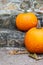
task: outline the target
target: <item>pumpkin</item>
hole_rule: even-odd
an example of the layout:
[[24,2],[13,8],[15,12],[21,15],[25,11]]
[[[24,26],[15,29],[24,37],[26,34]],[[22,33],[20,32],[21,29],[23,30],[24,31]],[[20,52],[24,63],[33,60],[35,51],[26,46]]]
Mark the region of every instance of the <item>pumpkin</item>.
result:
[[18,14],[18,16],[16,18],[16,25],[19,30],[26,31],[31,28],[36,26],[38,21],[37,18],[34,13],[30,12],[28,13],[24,13]]
[[24,40],[25,45],[28,51],[30,51],[32,53],[43,53],[43,27],[33,27],[35,28],[31,28],[26,34]]

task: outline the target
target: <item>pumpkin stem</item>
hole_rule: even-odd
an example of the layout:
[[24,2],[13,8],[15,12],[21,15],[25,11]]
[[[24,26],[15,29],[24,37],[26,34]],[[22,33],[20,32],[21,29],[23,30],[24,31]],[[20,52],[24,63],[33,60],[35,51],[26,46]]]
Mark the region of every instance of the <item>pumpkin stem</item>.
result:
[[39,19],[38,21],[37,28],[40,29],[41,27],[41,23]]

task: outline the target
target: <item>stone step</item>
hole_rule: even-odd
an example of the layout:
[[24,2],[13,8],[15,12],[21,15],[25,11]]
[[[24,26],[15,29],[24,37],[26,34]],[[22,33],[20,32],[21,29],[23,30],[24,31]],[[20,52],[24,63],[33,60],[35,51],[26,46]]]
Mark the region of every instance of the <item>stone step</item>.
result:
[[13,47],[11,46],[16,47],[20,47],[24,46],[24,37],[25,33],[17,30],[13,30],[5,29],[0,29],[0,47],[2,46],[5,47],[9,46],[8,47],[10,46]]
[[11,16],[13,15],[0,15],[0,28],[12,29],[16,28],[15,27],[15,19],[16,15]]

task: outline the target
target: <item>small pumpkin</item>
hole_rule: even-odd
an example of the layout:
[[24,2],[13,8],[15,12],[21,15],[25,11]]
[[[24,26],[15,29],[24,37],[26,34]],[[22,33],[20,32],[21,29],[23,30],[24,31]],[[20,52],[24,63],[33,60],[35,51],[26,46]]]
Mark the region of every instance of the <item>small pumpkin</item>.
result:
[[24,41],[25,43],[25,45],[28,51],[30,51],[32,53],[43,53],[43,27],[37,26],[37,28],[35,27],[31,29],[26,33]]
[[29,13],[25,12],[27,13],[22,13],[17,16],[16,19],[16,25],[19,30],[26,31],[31,28],[36,26],[38,21],[37,18],[34,13],[30,12]]

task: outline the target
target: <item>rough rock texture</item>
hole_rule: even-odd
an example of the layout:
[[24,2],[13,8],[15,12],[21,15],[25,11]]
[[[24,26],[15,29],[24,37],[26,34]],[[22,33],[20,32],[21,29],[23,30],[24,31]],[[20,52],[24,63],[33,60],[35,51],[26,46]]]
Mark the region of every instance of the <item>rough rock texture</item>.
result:
[[0,17],[0,28],[12,29],[15,27],[15,19],[16,15],[13,16],[9,15],[3,15],[1,16]]
[[41,4],[43,5],[43,0],[35,0],[37,1]]
[[[7,50],[4,46],[4,48],[0,48],[0,65],[43,65],[43,59],[39,60],[35,60],[35,59],[29,57],[28,54],[16,55],[10,55],[9,52],[11,49],[12,48],[7,48]],[[40,56],[43,58],[43,55]],[[14,48],[13,49],[14,51]]]
[[0,46],[11,46],[16,47],[20,47],[24,46],[24,37],[25,33],[20,31],[14,30],[15,31],[6,29],[1,29],[0,32]]

